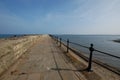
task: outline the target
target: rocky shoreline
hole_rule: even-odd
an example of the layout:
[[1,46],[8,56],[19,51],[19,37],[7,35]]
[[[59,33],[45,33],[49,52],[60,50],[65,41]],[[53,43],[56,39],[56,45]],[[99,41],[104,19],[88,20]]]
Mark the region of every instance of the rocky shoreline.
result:
[[115,42],[120,43],[120,39],[116,39],[118,40],[112,40]]

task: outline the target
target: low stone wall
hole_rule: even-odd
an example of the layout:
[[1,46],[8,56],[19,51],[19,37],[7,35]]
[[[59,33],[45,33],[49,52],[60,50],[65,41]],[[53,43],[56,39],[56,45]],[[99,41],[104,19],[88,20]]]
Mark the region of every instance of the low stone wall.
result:
[[1,40],[3,41],[0,43],[0,76],[4,71],[8,70],[11,65],[16,62],[19,57],[24,53],[34,44],[40,39],[40,36],[23,36],[25,37],[21,37],[17,38],[18,37],[5,40]]

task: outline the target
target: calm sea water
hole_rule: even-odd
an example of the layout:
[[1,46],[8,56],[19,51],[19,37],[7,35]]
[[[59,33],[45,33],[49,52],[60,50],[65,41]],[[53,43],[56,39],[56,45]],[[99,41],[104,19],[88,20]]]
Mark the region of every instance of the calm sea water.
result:
[[[69,39],[72,43],[73,42],[78,43],[82,45],[87,46],[89,47],[92,42],[94,44],[94,48],[98,50],[106,52],[120,57],[120,43],[113,42],[112,40],[120,39],[120,36],[116,35],[57,35],[60,39],[60,37],[65,40]],[[117,68],[120,69],[120,59],[117,59],[113,57],[111,57],[107,55],[102,54],[97,52],[94,52],[93,55],[94,58],[98,60],[103,62],[104,63],[108,64]],[[80,51],[84,53],[84,55],[88,56],[89,52],[89,50],[75,45],[70,44],[72,45],[69,45],[79,51]]]
[[0,34],[0,38],[7,38],[14,37],[14,35],[18,36],[16,37],[23,36],[23,34]]

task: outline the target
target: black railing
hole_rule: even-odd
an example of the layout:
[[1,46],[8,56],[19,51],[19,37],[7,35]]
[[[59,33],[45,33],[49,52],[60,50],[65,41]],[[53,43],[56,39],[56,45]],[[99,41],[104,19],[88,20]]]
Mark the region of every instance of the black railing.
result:
[[[100,50],[94,49],[94,51],[104,54],[109,56],[114,57],[118,59],[120,59],[120,57],[115,55],[113,55],[109,53],[101,51]],[[89,48],[89,47],[78,44],[79,43],[69,42],[72,44],[83,47],[84,48],[90,49]]]
[[[105,52],[93,48],[93,44],[90,44],[90,47],[85,46],[80,44],[82,44],[74,43],[74,42],[69,41],[69,39],[65,40],[64,39],[58,37],[58,36],[50,35],[57,43],[60,43],[60,47],[62,43],[64,46],[66,46],[67,49],[66,52],[69,52],[69,48],[70,50],[74,50],[73,49],[69,47],[70,44],[72,44],[77,46],[79,46],[84,48],[89,49],[90,52],[89,58],[86,58],[84,55],[76,54],[79,55],[81,57],[82,56],[82,58],[84,58],[85,60],[88,61],[88,67],[86,68],[87,71],[91,71],[91,64],[92,64],[92,55],[95,50],[95,52],[98,52],[102,54],[104,54],[116,58],[120,60],[120,57],[115,55],[112,55],[112,54]],[[116,69],[115,68],[113,69],[113,68],[111,68],[110,66],[109,67],[106,65],[102,63],[100,61],[93,61],[94,62],[120,75],[120,70]],[[73,51],[76,52],[76,51]],[[66,42],[64,43],[64,42]],[[66,44],[65,43],[66,43]]]

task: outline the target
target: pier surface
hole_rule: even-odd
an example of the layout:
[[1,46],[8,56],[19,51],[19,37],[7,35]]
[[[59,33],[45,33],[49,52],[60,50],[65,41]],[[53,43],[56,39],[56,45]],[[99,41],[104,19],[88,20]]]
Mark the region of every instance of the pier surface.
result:
[[[120,80],[120,76],[116,74],[115,74],[108,70],[103,68],[100,66],[96,64],[93,64],[95,70],[93,72],[81,71],[83,70],[79,71],[74,65],[73,62],[69,61],[69,59],[67,59],[63,52],[48,35],[42,35],[40,41],[35,45],[19,59],[11,68],[0,77],[0,80]],[[81,58],[81,66],[82,64],[86,65],[87,63],[88,62],[84,62]],[[86,67],[85,65],[84,69]]]

